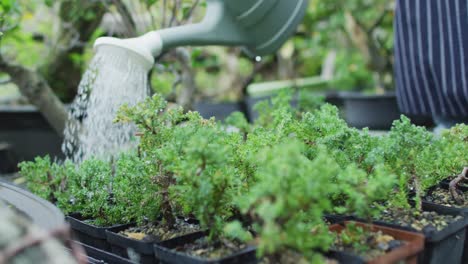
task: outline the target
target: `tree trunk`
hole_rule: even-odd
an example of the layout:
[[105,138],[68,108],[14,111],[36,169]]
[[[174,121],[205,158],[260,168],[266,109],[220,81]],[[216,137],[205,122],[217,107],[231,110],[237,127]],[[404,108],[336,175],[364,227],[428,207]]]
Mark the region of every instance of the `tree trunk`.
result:
[[387,63],[387,59],[383,57],[375,43],[373,42],[372,37],[368,35],[368,33],[356,20],[350,12],[345,12],[346,26],[346,30],[349,36],[353,43],[360,51],[369,67],[373,70],[380,72],[385,71]]
[[[45,63],[40,67],[39,71],[50,85],[55,93],[65,102],[71,102],[75,96],[82,76],[83,61],[72,58],[75,55],[81,56],[84,52],[85,44],[89,41],[101,22],[103,16],[106,10],[101,1],[94,1],[90,0],[84,1],[66,0],[61,2],[59,11],[60,23],[59,31],[51,51]],[[85,15],[84,12],[93,12],[92,16]]]
[[192,108],[192,104],[194,100],[194,96],[197,89],[195,79],[195,73],[193,68],[191,64],[192,64],[191,60],[190,53],[186,48],[177,48],[175,54],[182,67],[181,79],[181,83],[183,88],[180,95],[177,98],[177,104],[181,106],[187,110]]

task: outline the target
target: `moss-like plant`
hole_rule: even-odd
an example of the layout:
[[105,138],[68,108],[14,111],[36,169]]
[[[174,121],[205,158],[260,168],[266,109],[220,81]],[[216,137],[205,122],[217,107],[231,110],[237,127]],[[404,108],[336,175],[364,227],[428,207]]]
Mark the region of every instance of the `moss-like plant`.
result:
[[351,164],[337,174],[336,179],[337,191],[333,195],[334,211],[340,214],[349,214],[357,216],[371,222],[373,218],[377,217],[383,209],[383,205],[389,198],[393,192],[393,188],[396,182],[396,176],[392,174],[382,165],[377,165],[375,169],[371,174],[367,174],[365,170],[359,169],[355,164]]
[[123,107],[118,116],[117,121],[134,121],[138,126],[141,133],[141,140],[139,148],[140,155],[147,168],[148,174],[152,176],[155,193],[152,195],[155,203],[159,204],[162,221],[167,229],[173,228],[176,215],[195,215],[200,222],[202,227],[209,228],[212,238],[218,236],[225,220],[231,215],[231,200],[237,184],[235,180],[240,180],[234,162],[235,147],[244,139],[240,133],[230,133],[212,120],[205,120],[197,113],[192,112],[184,113],[181,108],[167,109],[164,100],[157,95],[132,108]]
[[357,164],[360,168],[365,169],[368,173],[372,172],[374,165],[379,163],[373,162],[369,159],[369,152],[378,144],[378,138],[370,136],[367,130],[359,131],[354,128],[350,128],[342,118],[340,118],[338,108],[332,105],[326,104],[319,109],[313,112],[304,113],[301,120],[295,127],[295,135],[311,147],[307,151],[307,157],[313,158],[317,149],[315,146],[322,145],[326,147],[343,169],[349,164],[353,163]]
[[147,200],[148,193],[145,189],[151,187],[149,178],[144,173],[142,162],[135,155],[123,154],[115,161],[110,162],[94,159],[85,160],[78,166],[67,160],[63,164],[51,162],[50,157],[36,158],[34,162],[24,162],[20,164],[20,174],[26,178],[29,190],[41,197],[54,203],[65,213],[79,213],[82,217],[92,220],[94,224],[101,226],[120,223],[126,223],[147,217],[149,213],[147,209],[153,207],[157,208],[158,204],[150,204],[144,207],[140,206]]
[[[259,255],[277,256],[286,251],[291,249],[302,254],[312,261],[321,261],[320,250],[327,250],[333,241],[328,233],[328,229],[322,219],[324,212],[332,209],[332,203],[328,197],[335,192],[337,186],[329,180],[339,172],[339,166],[323,151],[312,161],[303,155],[306,145],[292,139],[290,142],[280,144],[271,148],[264,148],[258,155],[259,166],[256,175],[257,182],[248,193],[239,197],[237,202],[242,212],[249,215],[254,222],[253,229],[258,235]],[[242,230],[239,222],[233,222],[226,227],[226,231],[230,234],[241,239],[249,239],[249,234]]]
[[135,222],[142,224],[151,221],[155,221],[160,215],[160,205],[155,196],[157,192],[157,186],[153,185],[153,180],[148,172],[148,168],[144,160],[136,155],[128,154],[122,154],[115,162],[115,173],[112,185],[112,206],[117,215],[121,216],[120,223],[126,223]]
[[145,162],[147,172],[152,177],[155,193],[149,195],[155,199],[151,202],[159,205],[163,224],[169,229],[173,228],[176,222],[176,216],[172,199],[170,195],[171,189],[175,182],[174,173],[170,168],[172,165],[171,161],[177,161],[179,144],[173,139],[176,137],[173,131],[179,123],[187,119],[181,108],[166,109],[167,105],[166,101],[159,95],[155,95],[151,98],[149,98],[134,107],[130,107],[126,105],[122,106],[117,115],[116,122],[134,122],[138,127],[140,131],[140,135],[139,154]]
[[42,198],[50,201],[54,203],[59,200],[62,201],[63,192],[68,188],[68,177],[72,178],[76,176],[76,168],[74,164],[69,161],[67,161],[62,165],[52,162],[49,156],[44,157],[37,157],[31,162],[23,162],[18,165],[20,169],[20,173],[26,180],[28,189]]
[[216,126],[200,127],[196,133],[190,134],[182,147],[182,156],[177,164],[178,168],[175,170],[177,177],[176,191],[180,194],[180,204],[183,204],[187,212],[192,212],[200,222],[202,227],[209,229],[211,239],[218,239],[222,232],[223,227],[228,218],[232,216],[233,212],[233,199],[238,194],[241,187],[241,177],[239,177],[237,169],[234,165],[235,147],[242,139],[239,134],[228,134]]

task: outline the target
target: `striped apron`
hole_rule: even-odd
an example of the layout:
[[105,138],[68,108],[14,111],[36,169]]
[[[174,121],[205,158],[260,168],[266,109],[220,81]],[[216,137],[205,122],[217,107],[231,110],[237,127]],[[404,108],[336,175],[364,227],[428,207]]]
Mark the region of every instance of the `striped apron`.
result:
[[398,104],[403,113],[409,114],[453,117],[468,119],[468,0],[397,0],[395,20],[394,24],[395,32],[395,80],[397,88]]

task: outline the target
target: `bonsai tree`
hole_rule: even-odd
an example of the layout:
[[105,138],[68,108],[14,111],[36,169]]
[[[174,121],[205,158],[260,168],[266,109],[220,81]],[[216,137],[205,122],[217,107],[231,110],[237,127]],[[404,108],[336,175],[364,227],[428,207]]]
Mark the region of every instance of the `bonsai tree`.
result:
[[[255,174],[257,181],[251,188],[249,192],[238,197],[237,203],[242,213],[249,215],[253,222],[252,228],[258,235],[257,241],[259,246],[258,253],[262,256],[271,257],[278,260],[283,254],[292,253],[299,253],[312,262],[319,262],[322,258],[319,251],[327,250],[333,240],[328,234],[328,229],[322,218],[325,211],[329,211],[333,208],[329,197],[338,187],[329,179],[339,172],[339,166],[330,158],[326,152],[322,152],[312,161],[302,154],[306,150],[306,145],[296,140],[291,140],[272,147],[266,147],[258,153],[258,168]],[[242,239],[248,239],[252,238],[242,227],[240,222],[232,222],[224,229],[232,236]]]
[[233,214],[233,200],[240,192],[242,181],[234,164],[236,152],[235,147],[241,139],[240,135],[235,133],[229,135],[219,127],[214,125],[196,128],[196,133],[187,133],[187,139],[182,147],[182,156],[175,170],[177,177],[176,190],[180,195],[180,203],[183,207],[186,213],[193,213],[200,222],[202,228],[209,229],[210,239],[218,241],[222,234],[222,230],[225,223]]
[[301,119],[294,128],[294,133],[310,147],[307,151],[308,158],[312,158],[316,155],[314,146],[321,145],[325,146],[335,158],[342,168],[345,168],[348,164],[353,163],[357,164],[359,168],[363,169],[370,173],[373,171],[374,167],[380,161],[372,159],[371,152],[377,145],[379,139],[375,137],[370,136],[367,130],[360,131],[354,128],[350,128],[344,120],[340,118],[338,108],[328,104],[326,104],[312,112],[308,112],[303,114]]
[[[144,174],[143,165],[134,155],[126,154],[118,158],[116,162],[108,162],[96,159],[85,160],[78,168],[68,160],[61,164],[51,162],[49,157],[36,158],[34,162],[24,162],[20,164],[20,174],[26,178],[28,189],[37,195],[54,203],[66,214],[79,213],[83,218],[92,220],[93,224],[101,226],[134,221],[144,213],[138,210],[145,201],[147,194],[143,189],[151,187],[149,178]],[[154,207],[158,204],[150,204]]]
[[67,178],[71,178],[76,177],[76,168],[72,162],[67,161],[62,165],[52,162],[49,156],[37,157],[32,162],[23,162],[19,164],[20,174],[25,178],[27,183],[26,185],[29,190],[42,198],[55,203],[58,201],[66,190],[69,184]]
[[[437,164],[440,168],[439,172],[434,179],[439,181],[448,178],[449,176],[458,174],[459,175],[450,181],[450,192],[453,198],[458,204],[462,204],[465,202],[463,196],[458,193],[457,185],[468,178],[468,162],[466,158],[466,150],[468,146],[468,125],[460,124],[448,130],[446,130],[439,141],[439,146],[444,151],[441,151],[443,156],[441,160],[441,164]],[[461,173],[457,173],[461,171]]]
[[156,200],[155,196],[157,192],[157,186],[153,184],[153,180],[148,171],[145,161],[136,155],[132,154],[121,154],[118,159],[114,162],[115,172],[112,183],[112,194],[110,202],[115,215],[119,217],[121,223],[127,223],[136,222],[141,224],[159,217],[160,207],[160,203]]
[[[203,227],[210,228],[211,238],[218,234],[223,222],[230,214],[231,203],[230,198],[234,190],[236,175],[236,171],[233,164],[235,146],[241,142],[242,136],[238,133],[228,133],[212,120],[205,120],[197,113],[193,112],[183,113],[181,108],[166,109],[166,103],[160,95],[156,95],[133,108],[123,107],[116,120],[120,122],[135,122],[140,130],[140,141],[139,150],[140,156],[146,166],[147,173],[152,176],[152,182],[154,186],[153,202],[159,204],[160,213],[164,227],[169,230],[175,228],[176,214],[185,215],[195,215]],[[155,219],[160,215],[156,214],[151,219]]]
[[388,200],[393,191],[396,181],[396,176],[388,172],[383,165],[377,165],[373,173],[368,174],[363,170],[358,168],[356,164],[351,164],[337,174],[336,179],[337,191],[333,195],[334,211],[341,214],[350,214],[362,218],[370,223],[375,218],[379,215],[384,208],[383,203]]
[[[177,124],[186,118],[181,108],[175,108],[165,111],[168,103],[159,95],[155,95],[151,98],[149,98],[134,107],[122,106],[116,118],[116,122],[133,122],[138,126],[140,139],[140,143],[138,148],[139,154],[145,162],[147,166],[146,171],[152,178],[152,184],[154,184],[155,194],[149,195],[155,199],[151,202],[160,204],[160,212],[162,216],[162,221],[167,229],[172,229],[176,221],[170,194],[170,190],[175,182],[173,171],[169,170],[166,165],[171,166],[164,161],[176,160],[177,154],[167,148],[175,148],[169,144],[174,142],[174,135],[173,130]],[[149,218],[153,220],[160,216],[157,212]]]

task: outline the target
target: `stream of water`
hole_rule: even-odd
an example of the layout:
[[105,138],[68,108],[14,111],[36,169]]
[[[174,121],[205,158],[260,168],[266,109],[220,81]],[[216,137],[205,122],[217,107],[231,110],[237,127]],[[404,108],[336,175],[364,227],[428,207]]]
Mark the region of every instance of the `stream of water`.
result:
[[134,105],[143,100],[148,94],[147,72],[138,58],[129,55],[127,51],[119,48],[109,46],[100,48],[92,60],[79,85],[78,94],[71,107],[68,122],[64,133],[65,137],[62,149],[66,157],[79,164],[84,160],[93,157],[104,159],[109,159],[120,152],[135,148],[138,142],[135,137],[136,127],[130,124],[115,124],[113,121],[120,106],[124,104]]

